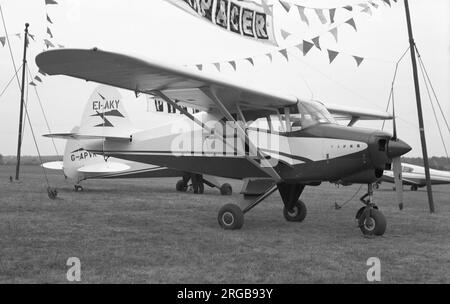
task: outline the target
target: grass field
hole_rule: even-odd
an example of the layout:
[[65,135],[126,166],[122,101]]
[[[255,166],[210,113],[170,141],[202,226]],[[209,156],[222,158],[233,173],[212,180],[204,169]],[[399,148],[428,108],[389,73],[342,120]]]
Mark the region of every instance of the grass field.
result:
[[395,202],[395,195],[390,184],[385,184],[375,194],[375,199],[388,220],[388,227],[384,237],[364,238],[355,224],[354,215],[360,204],[356,198],[342,209],[334,210],[334,202],[342,203],[351,197],[360,186],[338,188],[329,184],[307,188],[302,197],[308,208],[308,215],[304,223],[287,223],[282,216],[282,202],[276,193],[248,214],[243,229],[239,231],[224,231],[219,228],[216,217],[219,209],[223,204],[242,200],[237,193],[240,189],[241,182],[232,182],[235,194],[228,197],[220,196],[217,190],[208,188],[205,195],[181,194],[174,190],[176,179],[98,180],[85,182],[82,194],[73,192],[71,183],[55,173],[50,174],[51,183],[59,190],[58,200],[48,200],[40,167],[23,166],[21,183],[9,183],[9,177],[14,171],[14,167],[0,166],[0,283],[66,283],[66,262],[69,257],[78,257],[81,261],[82,283],[366,283],[367,262],[368,257],[378,257],[381,261],[382,283],[450,283],[450,186],[435,187],[436,214],[429,215],[425,191],[405,192],[405,211],[399,211]]

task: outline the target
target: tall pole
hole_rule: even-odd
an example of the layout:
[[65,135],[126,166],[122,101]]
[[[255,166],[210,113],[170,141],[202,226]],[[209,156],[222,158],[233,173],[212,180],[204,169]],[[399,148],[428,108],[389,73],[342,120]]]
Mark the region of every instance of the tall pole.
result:
[[26,66],[27,62],[26,57],[28,42],[28,29],[29,25],[27,22],[25,25],[24,46],[23,59],[22,74],[21,95],[20,106],[18,140],[17,152],[17,156],[16,171],[15,180],[19,180],[20,165],[21,157],[22,136],[23,126],[23,118],[24,102],[25,82],[26,70]]
[[406,15],[410,47],[411,58],[412,62],[414,82],[418,116],[423,157],[425,170],[426,182],[428,198],[430,213],[434,213],[435,209],[433,199],[432,189],[430,177],[430,171],[428,157],[425,134],[423,116],[419,83],[416,59],[416,53],[415,42],[413,36],[410,13],[409,8],[408,0],[404,0]]

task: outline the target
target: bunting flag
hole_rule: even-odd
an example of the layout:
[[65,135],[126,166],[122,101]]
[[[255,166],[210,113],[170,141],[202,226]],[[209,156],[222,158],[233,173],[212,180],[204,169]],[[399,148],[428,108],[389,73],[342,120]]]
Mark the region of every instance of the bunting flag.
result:
[[356,25],[354,19],[352,18],[350,19],[348,19],[345,23],[350,25],[355,29],[353,30],[357,31]]
[[28,84],[35,87],[38,86],[32,81]]
[[47,13],[46,18],[47,18],[47,22],[49,22],[50,24],[54,24],[53,23],[51,19]]
[[364,58],[357,56],[353,56],[353,58],[354,58],[356,62],[358,67],[360,66],[364,59]]
[[253,58],[249,57],[248,58],[244,58],[248,61],[249,61],[252,66],[254,66],[254,62]]
[[[228,0],[215,0],[201,1],[185,0],[165,0],[169,3],[224,30],[239,35],[243,37],[278,46],[275,36],[272,8],[265,3],[265,6],[250,1]],[[270,14],[266,13],[269,7]],[[177,20],[173,20],[174,25]]]
[[195,66],[199,69],[198,70],[202,71],[203,67],[203,65],[202,64],[199,64]]
[[34,79],[37,80],[37,81],[42,83],[42,79],[38,76],[35,76]]
[[391,7],[391,4],[389,0],[384,0],[382,1],[386,4],[390,6],[388,7]]
[[47,34],[49,34],[50,38],[53,38],[53,35],[49,27],[47,27]]
[[314,45],[314,44],[307,41],[303,40],[303,55],[306,56],[306,55],[311,49]]
[[349,5],[345,6],[343,8],[349,11],[352,11],[353,9],[353,7]]
[[300,17],[302,21],[303,22],[307,24],[309,27],[309,21],[304,11],[305,11],[305,7],[301,6],[297,6]]
[[312,39],[312,40],[315,46],[320,50],[321,50],[320,43],[320,36],[318,36]]
[[328,51],[329,61],[330,65],[332,63],[339,53],[335,51],[328,49],[327,51]]
[[219,72],[221,71],[220,64],[221,63],[215,63],[213,64]]
[[28,32],[28,36],[34,41],[35,41],[35,35],[33,35],[29,33]]
[[6,41],[6,37],[0,37],[0,41],[3,47],[5,46]]
[[285,57],[287,61],[289,61],[288,52],[287,54],[287,49],[282,49],[278,51]]
[[372,16],[372,11],[370,7],[371,6],[368,6],[361,11],[368,14],[371,16]]
[[294,47],[298,48],[300,52],[304,53],[303,52],[303,43],[300,43],[294,46]]
[[38,73],[39,73],[44,76],[47,76],[47,73],[43,72],[40,68],[38,71]]
[[333,8],[329,10],[330,22],[330,23],[334,23],[334,19],[336,10],[336,8]]
[[333,36],[336,42],[338,42],[338,31],[337,27],[335,27],[329,30],[329,31]]
[[236,67],[237,69],[236,65],[236,62],[234,61],[229,61],[229,63],[236,72]]
[[46,45],[47,49],[51,47],[53,48],[56,47],[52,44],[53,43],[48,40],[48,39],[44,39],[45,47]]
[[286,40],[289,36],[293,35],[292,34],[282,29],[281,30],[281,34],[284,40]]
[[380,6],[372,1],[369,1],[369,2],[373,7],[377,8]]
[[266,55],[269,59],[271,63],[273,59],[273,58],[271,53],[266,54]]
[[324,14],[322,9],[315,9],[315,11],[319,19],[322,24],[326,24],[328,22]]
[[48,5],[58,4],[56,1],[52,0],[45,0],[45,4]]
[[287,12],[289,12],[291,8],[291,4],[281,0],[279,0],[279,2],[283,7],[286,11]]
[[20,39],[21,39],[21,33],[18,33],[14,35]]

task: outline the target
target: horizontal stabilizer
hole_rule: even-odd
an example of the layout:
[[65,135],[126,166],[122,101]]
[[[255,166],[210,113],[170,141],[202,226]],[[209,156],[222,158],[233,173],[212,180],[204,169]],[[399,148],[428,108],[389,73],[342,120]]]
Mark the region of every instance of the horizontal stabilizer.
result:
[[54,170],[63,170],[63,162],[61,161],[56,161],[54,162],[48,162],[41,165],[43,167],[47,169]]
[[112,162],[103,162],[99,164],[90,165],[79,168],[78,171],[84,173],[111,173],[122,172],[130,169],[130,166],[127,165],[122,163]]
[[44,137],[62,139],[71,139],[80,140],[95,139],[116,140],[121,141],[126,140],[124,141],[129,141],[131,140],[131,136],[108,136],[100,135],[88,134],[68,133],[56,133],[54,134],[47,134],[43,135]]

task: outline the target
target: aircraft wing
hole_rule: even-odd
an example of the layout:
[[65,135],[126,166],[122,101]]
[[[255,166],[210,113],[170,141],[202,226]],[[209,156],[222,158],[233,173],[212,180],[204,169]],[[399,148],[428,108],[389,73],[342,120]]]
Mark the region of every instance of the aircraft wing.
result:
[[362,108],[358,108],[346,106],[331,104],[325,104],[325,105],[329,112],[338,120],[354,120],[352,119],[359,120],[389,120],[393,118],[391,114],[383,111],[379,111]]
[[61,139],[65,139],[67,140],[72,139],[76,140],[91,139],[103,139],[107,140],[126,141],[130,141],[132,137],[128,136],[109,136],[90,134],[67,133],[66,133],[56,133],[52,134],[44,134],[43,137]]
[[41,70],[50,75],[64,75],[105,84],[138,92],[161,91],[170,98],[179,100],[181,104],[202,110],[210,111],[218,107],[201,89],[206,88],[216,95],[230,112],[235,112],[235,106],[237,102],[257,108],[262,107],[280,108],[286,106],[296,104],[298,100],[295,96],[261,87],[255,87],[250,84],[201,71],[196,71],[155,60],[147,61],[126,55],[94,49],[89,50],[77,49],[57,49],[41,53],[36,58],[36,63]]

